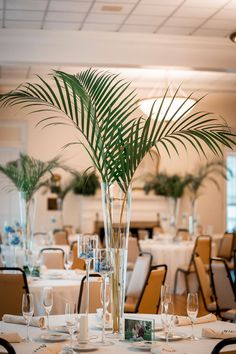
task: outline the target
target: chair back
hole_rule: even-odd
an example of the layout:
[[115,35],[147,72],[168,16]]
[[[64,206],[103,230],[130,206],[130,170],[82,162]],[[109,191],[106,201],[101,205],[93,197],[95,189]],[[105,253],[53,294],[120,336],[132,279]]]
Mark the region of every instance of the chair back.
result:
[[177,238],[182,240],[183,241],[188,241],[190,238],[189,230],[184,228],[179,228],[181,229],[178,229],[176,234]]
[[[212,354],[219,354],[224,347],[230,345],[236,344],[236,338],[234,337],[235,338],[230,338],[224,339],[217,343],[213,349],[211,353]],[[234,350],[232,351],[226,351],[226,352],[224,351],[225,354],[231,354],[229,353],[234,354],[236,351]],[[221,353],[223,354],[223,352]]]
[[194,255],[194,254],[198,254],[202,261],[204,265],[209,265],[210,260],[211,256],[211,248],[212,240],[211,236],[205,235],[201,235],[197,237],[195,244],[194,250],[193,257]]
[[205,268],[202,259],[198,256],[200,255],[195,254],[194,257],[194,264],[198,280],[199,285],[203,300],[206,310],[208,310],[208,308],[209,304],[213,302],[213,298],[214,298],[212,289],[210,283],[210,278]]
[[49,239],[49,237],[48,233],[44,232],[35,232],[33,235],[33,241],[34,245],[46,245],[48,243]]
[[0,271],[0,300],[1,298],[0,305],[0,319],[5,314],[22,315],[22,300],[23,294],[29,293],[28,285],[27,280],[25,273],[21,268],[6,267],[2,268],[1,266]]
[[217,257],[227,259],[225,260],[229,260],[232,258],[232,254],[234,243],[234,234],[232,233],[225,233],[222,238],[220,242],[219,248],[218,252]]
[[138,304],[140,298],[142,294],[150,271],[152,260],[152,255],[148,253],[142,252],[138,257],[135,263],[134,267],[126,293],[126,300],[127,302],[132,301],[134,301]]
[[138,257],[140,252],[140,248],[139,243],[137,237],[129,237],[128,240],[128,263],[135,263],[137,258]]
[[66,231],[68,236],[71,235],[73,235],[75,232],[75,230],[73,226],[71,225],[64,225],[63,227],[63,231],[64,229]]
[[53,234],[54,236],[54,241],[56,245],[66,245],[70,244],[68,242],[68,234],[66,230],[61,230],[57,229],[59,230],[54,230]]
[[[102,279],[100,275],[99,274],[91,273],[93,274],[89,274],[89,313],[96,313],[97,308],[102,308],[101,297],[100,290],[101,292]],[[86,312],[87,292],[86,286],[87,284],[86,277],[85,275],[82,279],[80,289],[78,303],[78,313],[84,313]]]
[[86,268],[85,260],[80,258],[78,258],[78,245],[77,241],[74,241],[71,245],[72,255],[73,253],[73,258],[72,269],[78,269],[85,270]]
[[11,344],[11,343],[6,340],[2,338],[0,338],[0,346],[4,348],[7,351],[4,353],[12,354],[16,354],[15,350]]
[[138,239],[141,240],[145,240],[149,238],[149,234],[148,230],[144,229],[140,229],[136,232],[138,232]]
[[140,301],[138,305],[138,313],[147,313],[154,314],[158,313],[159,306],[160,300],[161,286],[164,284],[166,276],[167,271],[167,267],[164,263],[164,265],[160,265],[152,267],[150,272],[142,295]]
[[49,269],[64,269],[64,250],[60,248],[42,248],[40,252],[40,256],[43,264]]
[[210,269],[213,287],[214,294],[216,299],[217,306],[219,311],[224,311],[230,309],[236,309],[236,293],[235,286],[232,281],[231,276],[227,264],[225,260],[220,258],[211,258],[210,263]]

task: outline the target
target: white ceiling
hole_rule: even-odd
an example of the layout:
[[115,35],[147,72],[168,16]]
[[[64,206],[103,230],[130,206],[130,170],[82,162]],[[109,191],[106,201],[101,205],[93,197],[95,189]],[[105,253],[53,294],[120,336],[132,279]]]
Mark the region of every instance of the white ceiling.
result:
[[[32,80],[36,74],[45,75],[52,68],[75,73],[82,67],[90,66],[91,61],[83,61],[77,65],[65,60],[60,63],[51,61],[47,66],[42,59],[34,60],[33,55],[37,47],[34,42],[31,58],[20,60],[21,48],[21,43],[27,35],[36,41],[40,38],[33,34],[38,30],[48,38],[52,32],[58,34],[59,39],[65,31],[72,37],[72,33],[82,33],[94,34],[95,42],[97,33],[106,36],[113,32],[121,43],[127,37],[133,35],[141,35],[143,39],[142,45],[153,46],[153,38],[164,38],[166,43],[171,39],[170,47],[176,37],[176,52],[181,51],[181,43],[178,48],[178,38],[188,41],[192,51],[198,49],[199,39],[205,41],[205,48],[209,42],[209,49],[212,53],[212,67],[214,67],[214,60],[223,63],[218,67],[209,70],[209,66],[204,61],[204,55],[200,56],[199,65],[196,71],[196,65],[185,65],[188,52],[183,52],[183,58],[178,59],[178,64],[169,66],[170,53],[161,58],[161,65],[156,58],[156,66],[148,67],[135,63],[124,63],[121,59],[119,65],[108,60],[103,66],[114,71],[122,72],[122,76],[133,82],[133,86],[137,88],[141,96],[155,96],[161,87],[166,87],[169,83],[174,82],[176,86],[183,81],[183,90],[199,90],[210,92],[236,92],[236,60],[234,65],[224,65],[224,61],[230,56],[221,44],[225,42],[228,47],[230,33],[236,31],[236,0],[78,0],[0,0],[0,40],[6,38],[9,31],[15,31],[18,55],[9,54],[8,60],[0,58],[0,92],[13,87],[25,80]],[[103,55],[109,57],[111,48],[107,48]],[[89,41],[86,48],[82,48],[83,53],[92,45]],[[44,49],[44,57],[49,53],[48,48]],[[39,42],[38,50],[43,52]],[[167,66],[162,66],[166,58]],[[24,29],[22,37],[18,34]],[[11,54],[10,43],[7,48]],[[236,45],[234,51],[232,55],[236,55]],[[93,67],[97,65],[95,58]],[[124,49],[123,56],[127,55]],[[213,44],[208,40],[212,38]],[[188,60],[191,64],[190,54]]]
[[99,31],[118,32],[149,33],[172,35],[205,36],[227,37],[230,33],[236,29],[236,0],[119,0],[0,0],[0,8],[1,26],[8,29],[15,28],[53,30]]

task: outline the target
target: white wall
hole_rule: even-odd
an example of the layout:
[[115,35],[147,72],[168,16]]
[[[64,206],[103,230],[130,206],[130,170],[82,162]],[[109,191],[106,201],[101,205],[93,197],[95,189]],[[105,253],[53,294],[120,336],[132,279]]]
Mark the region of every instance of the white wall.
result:
[[[64,150],[61,149],[64,145],[70,142],[78,141],[79,135],[77,130],[70,126],[54,126],[43,129],[35,126],[42,117],[41,115],[29,116],[21,110],[14,108],[0,109],[0,119],[19,120],[23,119],[27,122],[28,132],[26,147],[27,153],[37,158],[44,160],[49,159],[59,154],[63,157],[64,161],[71,166],[80,170],[87,168],[90,164],[89,158],[80,145],[72,146]],[[198,210],[201,218],[201,223],[205,226],[212,223],[215,232],[222,232],[225,227],[225,182],[221,180],[221,192],[219,193],[213,185],[207,184],[202,196],[199,200]],[[198,109],[216,112],[224,117],[230,125],[236,127],[235,111],[236,113],[236,95],[216,94],[212,94],[199,104]],[[166,153],[162,154],[160,169],[172,173],[180,173],[184,174],[186,171],[190,172],[197,164],[204,163],[204,158],[199,159],[198,155],[191,150],[187,153],[181,148],[179,157],[173,152],[172,159],[169,159]],[[79,198],[71,193],[66,198],[64,206],[64,218],[66,224],[72,224],[82,226],[78,224],[79,202]],[[38,211],[39,215],[36,228],[50,228],[50,213],[46,213],[46,196],[39,195]],[[182,210],[188,210],[188,200],[187,196],[183,199],[182,206]],[[4,205],[0,205],[0,208],[4,208]],[[134,194],[134,204],[135,202],[135,192]]]

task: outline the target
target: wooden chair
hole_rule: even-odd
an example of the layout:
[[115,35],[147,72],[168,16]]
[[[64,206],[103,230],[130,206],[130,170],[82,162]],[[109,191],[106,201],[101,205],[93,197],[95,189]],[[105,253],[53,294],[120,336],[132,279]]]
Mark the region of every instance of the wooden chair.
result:
[[194,264],[197,276],[201,294],[206,311],[211,312],[217,312],[217,308],[216,303],[213,292],[213,289],[211,288],[210,279],[209,273],[207,272],[205,268],[202,260],[197,253],[194,256]]
[[188,241],[190,238],[189,230],[184,228],[180,228],[177,230],[176,237],[178,239],[184,241]]
[[0,347],[2,347],[7,351],[3,353],[13,354],[16,354],[15,350],[11,344],[11,343],[6,340],[2,338],[0,338]]
[[[221,350],[222,349],[227,346],[230,345],[236,344],[236,338],[226,338],[228,339],[224,339],[217,343],[211,352],[211,354],[219,354]],[[230,351],[224,352],[224,354],[234,354],[236,353],[235,349],[234,351]],[[222,353],[223,354],[223,351]]]
[[68,239],[68,234],[66,230],[61,229],[57,229],[53,231],[54,241],[56,245],[67,245],[69,244]]
[[202,260],[203,263],[206,268],[208,267],[210,258],[211,256],[211,238],[212,237],[203,235],[197,237],[195,243],[192,254],[189,264],[183,265],[177,268],[175,276],[174,293],[176,293],[177,284],[178,278],[178,274],[181,273],[184,275],[187,293],[189,292],[188,275],[196,271],[195,270],[193,263],[193,259],[196,252]]
[[229,269],[225,260],[220,258],[211,258],[210,263],[210,271],[212,282],[214,294],[216,300],[217,310],[220,315],[223,319],[234,321],[236,317],[236,289],[234,284],[231,278]]
[[0,267],[0,300],[1,298],[0,305],[0,319],[5,314],[22,315],[22,297],[24,293],[29,293],[29,290],[27,280],[25,273],[21,268],[11,267]]
[[126,294],[126,297],[124,309],[125,312],[137,312],[138,305],[140,301],[140,299],[144,290],[150,270],[152,261],[152,256],[150,253],[142,252],[138,257],[135,263],[133,272],[132,273],[128,286]]
[[[89,313],[96,313],[97,308],[101,308],[102,306],[100,293],[101,289],[102,279],[100,274],[99,274],[91,273],[93,274],[89,274],[89,278],[95,278],[91,281],[89,280]],[[85,313],[86,309],[86,302],[87,300],[86,295],[87,297],[86,290],[86,277],[85,275],[82,279],[80,287],[79,297],[78,302],[78,313]]]
[[147,281],[139,302],[137,305],[137,312],[140,313],[145,313],[154,314],[158,313],[158,312],[160,301],[161,286],[164,285],[166,277],[167,269],[167,267],[164,263],[163,265],[153,266],[150,271]]
[[78,269],[85,270],[86,268],[85,260],[83,259],[78,258],[78,245],[77,241],[74,241],[71,245],[71,249],[73,256],[73,260],[72,269]]
[[49,247],[50,248],[45,248],[41,249],[40,254],[41,259],[43,264],[49,269],[64,269],[64,255],[65,253],[63,249],[56,247],[51,248]]
[[228,261],[230,261],[232,257],[233,251],[235,234],[233,233],[225,233],[222,238],[220,242],[219,248],[218,250],[217,257],[225,259]]

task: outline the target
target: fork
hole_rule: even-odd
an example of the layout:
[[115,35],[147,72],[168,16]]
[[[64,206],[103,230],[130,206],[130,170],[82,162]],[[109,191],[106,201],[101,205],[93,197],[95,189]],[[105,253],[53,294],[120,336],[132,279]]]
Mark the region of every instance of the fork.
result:
[[38,347],[34,349],[33,353],[36,353],[40,350],[47,347],[45,344],[43,344]]

